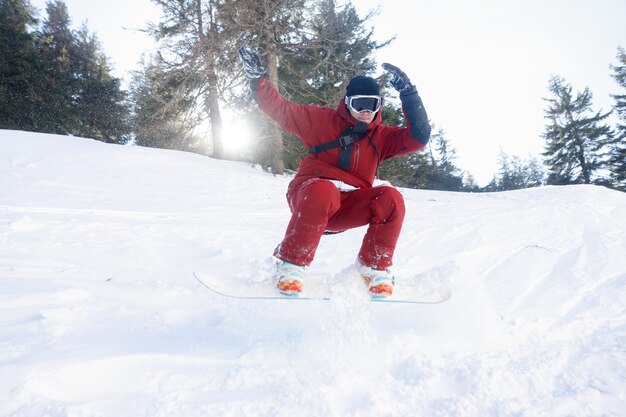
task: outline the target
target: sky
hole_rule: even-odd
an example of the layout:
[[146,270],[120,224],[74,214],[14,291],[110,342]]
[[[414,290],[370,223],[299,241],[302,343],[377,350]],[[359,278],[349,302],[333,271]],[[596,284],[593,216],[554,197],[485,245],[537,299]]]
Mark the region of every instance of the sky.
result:
[[[403,69],[417,87],[432,122],[444,131],[447,139],[457,151],[457,166],[471,173],[481,185],[486,185],[495,173],[500,152],[525,158],[538,155],[543,147],[545,97],[549,97],[548,82],[553,75],[561,76],[579,92],[588,86],[594,96],[594,111],[609,111],[614,102],[610,95],[620,93],[619,87],[611,76],[610,64],[617,65],[617,47],[626,47],[626,2],[622,0],[466,0],[418,1],[396,0],[352,0],[361,16],[378,7],[380,12],[369,21],[377,40],[382,41],[396,36],[394,43],[376,52],[377,63],[389,62]],[[96,34],[113,66],[115,75],[128,79],[128,72],[137,69],[142,55],[153,47],[151,39],[139,30],[160,17],[159,9],[150,0],[65,0],[75,27],[86,22],[90,31]],[[44,13],[46,0],[32,0],[33,4]]]

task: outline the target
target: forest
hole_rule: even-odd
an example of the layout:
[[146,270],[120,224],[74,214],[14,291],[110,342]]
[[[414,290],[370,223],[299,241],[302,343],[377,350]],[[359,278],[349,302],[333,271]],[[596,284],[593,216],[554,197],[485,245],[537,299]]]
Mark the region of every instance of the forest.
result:
[[[145,59],[127,87],[112,74],[110,63],[97,38],[85,24],[75,31],[67,5],[61,0],[49,1],[41,17],[27,0],[0,0],[0,128],[86,137],[104,142],[189,151],[220,159],[235,159],[258,164],[277,175],[294,171],[307,151],[299,141],[260,115],[251,96],[237,52],[237,45],[248,45],[258,50],[268,67],[269,77],[285,97],[300,103],[336,107],[349,80],[356,75],[376,73],[376,53],[395,39],[376,40],[369,15],[360,16],[350,1],[339,4],[333,0],[153,0],[162,10],[162,19],[145,28],[159,45],[158,51]],[[612,108],[607,112],[596,111],[589,87],[577,92],[564,77],[554,76],[546,87],[546,96],[537,100],[544,112],[543,153],[527,160],[501,152],[497,170],[488,186],[479,187],[471,174],[456,167],[456,151],[446,136],[445,127],[431,120],[433,134],[426,150],[386,162],[379,167],[378,176],[399,186],[422,189],[480,192],[500,191],[548,185],[595,184],[626,192],[626,50],[617,46],[615,62],[606,64],[616,82]],[[252,127],[255,136],[252,151],[235,155],[224,148],[224,114],[234,113]],[[400,126],[405,122],[399,102],[387,88],[382,112],[384,124]],[[386,74],[378,77],[379,85],[387,84]]]

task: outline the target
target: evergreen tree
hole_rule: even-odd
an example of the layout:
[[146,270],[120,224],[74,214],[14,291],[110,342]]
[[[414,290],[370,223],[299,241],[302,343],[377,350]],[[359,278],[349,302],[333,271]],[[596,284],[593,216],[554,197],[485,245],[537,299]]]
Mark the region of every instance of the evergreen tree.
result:
[[[278,70],[279,86],[289,98],[297,102],[332,107],[336,107],[343,96],[349,80],[357,75],[368,74],[375,70],[375,62],[372,56],[375,51],[390,42],[378,43],[373,40],[373,29],[367,29],[365,25],[371,16],[360,18],[351,2],[338,6],[334,0],[323,0],[318,2],[306,24],[307,30],[300,30],[300,38],[295,42],[283,45],[281,49],[282,56]],[[295,169],[307,151],[297,138],[287,134],[285,138],[285,166],[290,169]],[[389,112],[393,112],[392,107],[386,106]],[[385,80],[381,79],[379,84],[384,84]]]
[[376,64],[373,58],[373,53],[390,42],[378,43],[373,40],[373,29],[367,29],[365,25],[372,15],[361,19],[350,1],[338,6],[335,0],[320,0],[317,4],[308,24],[309,29],[300,32],[301,39],[295,44],[285,45],[279,73],[281,84],[289,96],[299,102],[335,107],[341,98],[350,79],[357,75],[366,75],[376,70]]
[[497,176],[495,174],[494,176],[491,180],[488,185],[481,189],[481,191],[488,192],[492,192],[503,191],[499,189],[498,180]]
[[[238,14],[238,21],[244,28],[241,40],[247,44],[258,49],[267,68],[269,78],[279,91],[289,96],[283,89],[279,72],[279,62],[283,60],[286,46],[298,43],[302,37],[302,33],[309,28],[305,19],[307,0],[240,0],[242,14]],[[259,148],[262,160],[268,161],[273,173],[278,174],[283,173],[286,167],[285,158],[285,140],[282,132],[277,125],[266,120],[257,118],[256,121],[264,121],[258,130],[261,132],[262,144]],[[295,149],[303,150],[302,146],[293,140],[291,148],[295,145]],[[304,69],[300,76],[305,79],[307,74]]]
[[496,176],[496,191],[511,190],[520,188],[516,182],[516,180],[511,168],[508,155],[501,150],[500,154],[498,159],[499,169]]
[[534,187],[538,187],[543,185],[544,175],[541,162],[536,158],[531,158],[527,160],[523,160],[517,156],[510,156],[501,150],[498,160],[499,170],[484,190],[489,192],[513,190]]
[[478,192],[482,191],[475,178],[471,173],[466,171],[465,173],[464,171],[463,186],[464,190],[468,192]]
[[111,77],[106,59],[94,37],[84,27],[78,34],[70,29],[70,18],[65,4],[59,0],[49,2],[46,9],[47,17],[38,31],[27,31],[35,22],[28,2],[21,0],[0,0],[0,47],[3,58],[0,62],[0,127],[89,137],[109,142],[123,143],[129,140],[128,109],[119,79]]
[[36,130],[36,124],[38,117],[37,104],[41,103],[40,90],[37,86],[38,61],[37,50],[35,46],[36,41],[29,29],[38,23],[28,0],[0,0],[0,128],[5,129]]
[[621,190],[626,191],[626,52],[623,48],[619,48],[617,57],[620,64],[611,67],[614,71],[612,76],[623,90],[622,94],[612,95],[615,101],[614,110],[618,118],[618,123],[616,127],[616,134],[613,142],[611,146],[611,157],[610,162],[611,178],[613,186]]
[[130,106],[127,100],[127,94],[121,88],[121,80],[111,75],[108,62],[95,35],[89,33],[84,25],[75,35],[75,47],[74,102],[75,113],[79,123],[77,130],[77,134],[110,143],[126,143],[130,138]]
[[532,187],[539,187],[544,185],[545,179],[545,174],[542,163],[538,158],[533,157],[526,161],[524,168],[525,188]]
[[429,145],[434,146],[437,157],[433,165],[434,169],[429,176],[428,187],[430,189],[454,191],[463,191],[463,175],[460,169],[453,163],[456,159],[456,150],[450,146],[445,136],[445,132],[440,128],[439,131],[432,135]]
[[78,94],[76,83],[76,61],[75,38],[70,26],[71,22],[66,5],[61,1],[52,1],[47,3],[46,9],[47,17],[43,22],[41,29],[37,34],[41,71],[40,76],[45,88],[41,89],[40,94],[42,98],[38,130],[50,133],[65,134],[79,134],[79,121],[76,112],[75,99]]
[[[253,100],[243,98],[238,92],[244,81],[235,46],[244,44],[257,48],[268,70],[268,76],[281,93],[295,101],[335,106],[350,76],[373,70],[373,63],[360,52],[363,44],[376,45],[371,39],[371,35],[358,25],[362,23],[351,4],[336,8],[335,1],[312,2],[305,0],[153,0],[165,11],[160,23],[149,30],[161,43],[161,51],[149,65],[134,79],[133,96],[136,100],[135,129],[137,133],[137,143],[171,147],[164,143],[166,137],[189,138],[191,129],[197,128],[202,120],[209,119],[213,144],[213,156],[221,157],[221,105],[225,104],[235,110],[238,115],[252,118],[256,123],[260,143],[257,158],[269,165],[274,173],[282,173],[286,164],[283,155],[288,154],[287,168],[295,169],[306,151],[299,141],[287,137],[273,124],[261,117],[249,115]],[[196,146],[178,142],[185,150]],[[147,135],[158,135],[151,140]],[[151,76],[158,71],[159,77]]]
[[[258,49],[268,68],[268,76],[281,94],[296,102],[336,107],[345,90],[347,83],[354,75],[371,73],[375,66],[371,57],[374,49],[382,46],[372,40],[372,31],[365,28],[365,23],[369,17],[360,18],[349,0],[338,6],[334,0],[325,0],[314,2],[306,0],[240,0],[239,5],[248,3],[249,7],[240,7],[237,22],[247,29],[242,31],[241,41]],[[297,139],[278,130],[274,124],[267,122],[259,128],[268,145],[260,147],[266,156],[262,159],[271,159],[272,172],[278,173],[282,168],[295,169],[307,151]]]
[[42,131],[88,137],[110,143],[125,143],[130,139],[129,106],[126,100],[126,94],[121,88],[121,81],[111,75],[109,64],[95,35],[90,33],[85,24],[79,31],[73,31],[70,26],[71,22],[65,2],[57,0],[47,3],[47,17],[44,21],[39,34],[39,47],[44,67],[43,75],[47,89],[42,93],[45,98],[46,111],[42,118],[44,123]]
[[183,82],[183,74],[176,75],[170,70],[167,74],[159,60],[144,65],[142,70],[134,73],[131,92],[132,100],[134,105],[133,127],[136,145],[168,149],[177,149],[202,153],[192,133],[195,125],[201,121],[190,117],[193,104],[191,101],[182,101],[177,98],[177,92]]
[[[215,0],[153,0],[163,11],[162,20],[156,25],[152,25],[148,31],[161,43],[159,53],[155,56],[161,76],[168,79],[156,80],[151,77],[139,78],[145,82],[157,81],[159,85],[139,87],[151,91],[154,99],[149,106],[155,106],[160,103],[163,108],[154,108],[159,113],[167,114],[173,112],[183,114],[182,119],[195,119],[209,122],[212,157],[224,158],[222,131],[222,109],[219,100],[224,97],[224,90],[233,80],[232,68],[238,64],[232,36],[237,31],[236,22],[224,13],[223,8],[231,4],[234,10],[236,1]],[[168,119],[163,119],[164,127],[141,125],[137,127],[142,133],[154,129],[166,132],[178,127],[182,129],[177,133],[171,132],[176,140],[165,146],[186,149],[194,146],[189,143],[183,143],[180,138],[192,138],[187,123],[173,123]],[[170,91],[163,91],[161,87],[168,85],[174,88]],[[135,120],[136,125],[146,120],[142,116]],[[165,95],[161,99],[153,95],[160,91]],[[156,142],[164,139],[163,135]]]
[[604,158],[604,148],[611,135],[610,127],[602,123],[610,113],[592,113],[592,94],[588,88],[574,97],[572,93],[572,87],[559,77],[553,77],[549,84],[549,89],[554,98],[545,99],[548,103],[548,107],[545,111],[545,117],[549,122],[546,126],[543,136],[547,142],[543,154],[546,158],[545,162],[549,171],[548,184],[590,184],[595,178],[596,172],[607,167],[607,163]]

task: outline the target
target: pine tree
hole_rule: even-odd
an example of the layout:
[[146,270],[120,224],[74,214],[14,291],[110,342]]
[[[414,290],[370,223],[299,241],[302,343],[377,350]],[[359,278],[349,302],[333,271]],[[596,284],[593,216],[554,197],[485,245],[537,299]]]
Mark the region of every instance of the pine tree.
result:
[[[317,3],[311,15],[307,17],[306,30],[300,30],[297,42],[293,42],[281,46],[281,64],[278,69],[278,76],[280,87],[289,98],[297,102],[332,107],[336,107],[343,96],[349,80],[358,75],[370,74],[376,68],[373,53],[390,42],[378,43],[373,40],[373,29],[366,29],[366,24],[371,15],[360,18],[352,3],[348,2],[338,6],[334,0],[323,0]],[[306,150],[299,140],[291,135],[285,134],[285,166],[294,170],[306,154]],[[384,80],[380,79],[380,84],[384,84]],[[388,106],[389,111],[394,111]]]
[[475,178],[470,172],[466,171],[464,172],[463,183],[463,187],[465,191],[470,192],[478,192],[482,191]]
[[[241,1],[209,0],[154,0],[162,9],[164,18],[156,25],[152,25],[148,31],[161,43],[159,53],[154,57],[158,62],[160,75],[171,80],[158,80],[160,86],[168,85],[175,88],[170,91],[162,91],[164,96],[152,102],[151,107],[160,102],[163,108],[154,110],[164,113],[172,112],[174,106],[179,108],[175,111],[188,120],[194,119],[199,121],[192,127],[197,128],[201,121],[209,121],[212,157],[224,158],[222,131],[222,107],[220,103],[235,78],[233,68],[239,67],[234,38],[241,27],[230,13],[235,13]],[[173,123],[166,119],[162,130],[167,131],[178,126],[186,129],[187,123]],[[188,149],[194,144],[182,143],[178,146],[175,142],[166,146]],[[180,130],[178,136],[187,138],[192,136],[190,131]],[[162,90],[159,86],[145,86],[154,94]],[[138,129],[144,132],[154,127],[139,125]],[[150,77],[140,79],[147,82],[155,80]],[[139,123],[144,119],[138,118],[135,122]]]
[[[303,32],[309,29],[306,20],[308,0],[238,0],[231,3],[234,11],[229,13],[239,31],[238,41],[257,49],[267,69],[267,75],[276,88],[287,97],[292,98],[284,89],[287,82],[283,82],[282,67],[286,58],[285,51],[289,46],[299,44]],[[251,120],[256,123],[259,143],[257,150],[256,159],[269,166],[273,174],[282,174],[286,168],[295,168],[305,150],[302,145],[282,132],[278,126],[265,118],[254,115]],[[291,160],[286,163],[285,156],[286,150],[292,154]],[[306,79],[306,70],[302,70],[300,76]]]
[[37,104],[42,102],[40,95],[41,90],[38,86],[38,59],[35,39],[29,30],[37,23],[31,4],[26,0],[0,0],[0,128],[5,129],[36,130],[38,117]]
[[512,171],[509,160],[509,156],[501,150],[498,159],[499,169],[496,176],[497,191],[511,190],[521,188],[517,182],[514,174]]
[[41,67],[40,77],[45,87],[39,92],[42,97],[38,129],[50,133],[78,135],[80,123],[76,113],[75,102],[78,92],[76,85],[76,72],[75,39],[71,27],[71,20],[65,3],[58,1],[52,1],[47,4],[46,9],[47,16],[37,34],[38,45]]
[[537,159],[538,158],[533,157],[526,161],[524,168],[525,186],[526,188],[531,187],[539,187],[544,185],[545,178],[545,174],[542,162]]
[[73,64],[75,69],[74,78],[74,107],[76,116],[79,122],[77,129],[77,134],[110,143],[126,143],[130,138],[130,106],[127,100],[127,94],[121,88],[121,80],[111,75],[108,62],[95,35],[89,33],[84,25],[75,35],[75,56]]
[[338,6],[335,0],[322,0],[317,3],[307,25],[310,29],[299,32],[301,37],[296,44],[285,45],[279,73],[281,84],[289,96],[299,102],[329,106],[335,106],[342,97],[349,80],[357,75],[368,75],[377,68],[372,54],[392,41],[380,43],[373,40],[373,29],[367,29],[366,24],[372,16],[360,17],[350,1]]
[[612,76],[623,90],[622,94],[613,95],[615,103],[613,108],[618,118],[618,123],[616,127],[616,134],[613,142],[611,146],[611,157],[610,162],[611,178],[613,186],[621,190],[626,191],[626,50],[619,48],[617,57],[620,64],[611,67],[614,72]]
[[59,0],[49,2],[46,9],[47,17],[39,30],[28,31],[36,22],[28,2],[21,0],[1,0],[0,5],[0,51],[2,55],[0,62],[0,127],[89,137],[109,142],[123,143],[129,140],[128,109],[119,79],[111,77],[106,59],[95,39],[85,28],[76,33],[70,29],[70,18],[65,4]]
[[46,8],[47,16],[38,35],[40,56],[44,69],[42,74],[47,88],[42,94],[45,98],[45,110],[42,115],[42,131],[88,137],[110,143],[125,143],[130,139],[129,106],[126,100],[126,94],[121,88],[121,80],[113,77],[106,57],[95,35],[90,33],[85,24],[78,32],[71,29],[71,21],[67,7],[63,1],[57,0],[48,3]]
[[455,191],[459,191],[463,190],[463,175],[460,169],[453,163],[457,158],[455,149],[450,146],[443,130],[439,129],[436,133],[432,135],[430,142],[430,146],[435,146],[436,158],[433,165],[434,169],[430,175],[428,184],[428,188],[431,189]]
[[[241,0],[236,22],[244,29],[240,41],[258,49],[268,69],[268,76],[281,94],[296,102],[336,107],[343,94],[347,83],[354,75],[370,73],[375,67],[371,57],[374,49],[381,46],[372,40],[372,31],[364,27],[369,16],[363,19],[359,17],[350,1],[338,5],[334,0],[325,0],[314,2],[303,0]],[[266,123],[258,128],[266,139],[267,146],[261,146],[265,160],[271,160],[272,171],[278,173],[282,167],[294,170],[307,152],[297,139],[277,129],[273,123]]]
[[524,160],[518,156],[510,156],[501,150],[498,160],[499,167],[498,171],[489,184],[485,187],[483,191],[491,192],[512,190],[542,186],[544,182],[544,174],[541,162],[535,157]]
[[600,170],[607,168],[607,162],[604,158],[605,146],[611,135],[610,127],[602,123],[610,113],[592,113],[592,94],[588,88],[574,96],[572,94],[572,87],[559,77],[553,77],[549,84],[549,89],[554,98],[544,99],[549,103],[544,116],[549,122],[546,126],[543,136],[547,142],[543,154],[546,158],[545,162],[549,171],[548,184],[589,184],[596,179],[595,175]]
[[178,100],[177,94],[184,77],[181,73],[177,77],[172,71],[167,72],[159,61],[154,61],[144,65],[142,70],[134,73],[131,91],[132,100],[134,105],[133,130],[135,134],[135,143],[141,146],[201,152],[200,147],[192,133],[195,125],[201,122],[190,116],[193,103]]

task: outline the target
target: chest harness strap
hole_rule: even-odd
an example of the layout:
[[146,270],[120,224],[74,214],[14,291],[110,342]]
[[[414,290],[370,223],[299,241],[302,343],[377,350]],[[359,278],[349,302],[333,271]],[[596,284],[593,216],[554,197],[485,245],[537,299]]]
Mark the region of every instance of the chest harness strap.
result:
[[349,171],[351,155],[354,144],[366,136],[368,124],[363,122],[356,122],[358,123],[349,127],[341,133],[339,138],[333,141],[314,146],[310,148],[308,154],[316,154],[336,148],[340,148],[338,167],[345,171]]

